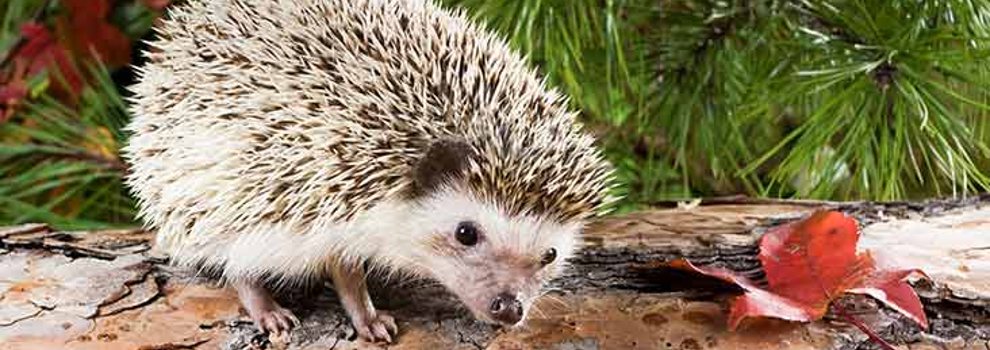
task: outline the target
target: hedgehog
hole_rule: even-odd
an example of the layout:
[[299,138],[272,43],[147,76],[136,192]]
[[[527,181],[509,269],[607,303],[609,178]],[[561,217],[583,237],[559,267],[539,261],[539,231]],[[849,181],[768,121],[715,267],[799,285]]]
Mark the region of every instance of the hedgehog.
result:
[[158,25],[131,93],[130,141],[121,151],[130,168],[125,180],[138,203],[140,220],[156,234],[156,247],[167,253],[175,265],[219,273],[222,281],[235,289],[246,312],[262,332],[287,333],[300,321],[272,298],[272,288],[296,282],[330,280],[358,336],[369,341],[391,342],[398,332],[393,317],[373,305],[366,288],[366,273],[381,270],[400,276],[432,278],[450,290],[478,320],[508,327],[520,324],[549,281],[559,274],[579,246],[581,230],[590,220],[609,211],[615,201],[613,169],[564,97],[502,40],[468,18],[463,11],[446,9],[428,0],[191,0],[171,9]]

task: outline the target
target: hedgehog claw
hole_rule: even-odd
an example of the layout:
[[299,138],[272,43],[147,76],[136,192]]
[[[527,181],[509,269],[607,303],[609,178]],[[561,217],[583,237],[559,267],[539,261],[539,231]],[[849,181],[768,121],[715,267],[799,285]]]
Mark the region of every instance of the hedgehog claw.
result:
[[391,334],[396,334],[398,333],[398,329],[393,317],[387,314],[380,312],[379,318],[382,318],[385,325],[388,330]]
[[266,310],[258,310],[251,316],[256,326],[260,331],[270,333],[276,335],[291,331],[294,327],[299,325],[298,319],[294,316],[292,312],[279,306],[275,306],[274,308]]
[[362,322],[355,320],[353,325],[358,336],[363,339],[370,342],[379,342],[392,343],[392,336],[397,333],[397,327],[392,317],[385,313],[378,311],[376,316],[367,319]]
[[368,294],[363,267],[350,265],[331,265],[330,272],[338,295],[344,308],[351,320],[356,333],[364,340],[372,342],[381,342],[392,343],[393,337],[398,334],[394,319],[386,313],[375,309]]
[[299,320],[291,311],[280,306],[274,300],[266,289],[256,282],[243,282],[235,284],[235,288],[244,307],[257,328],[262,332],[266,332],[277,336],[289,331],[300,324]]

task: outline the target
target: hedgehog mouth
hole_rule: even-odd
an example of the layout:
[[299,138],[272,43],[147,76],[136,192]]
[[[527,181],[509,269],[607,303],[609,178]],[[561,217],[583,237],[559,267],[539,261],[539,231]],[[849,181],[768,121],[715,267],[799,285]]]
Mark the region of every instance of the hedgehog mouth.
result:
[[466,299],[464,303],[466,307],[474,317],[476,319],[487,324],[498,326],[498,327],[511,329],[520,326],[526,320],[529,309],[529,305],[522,302],[521,315],[517,321],[509,322],[499,320],[492,316],[490,312],[490,303],[472,302],[467,302]]
[[504,322],[496,320],[482,312],[472,310],[472,313],[476,319],[485,323],[503,328],[512,329],[516,328],[522,325],[526,318],[526,312],[523,313],[523,317],[518,321],[512,323]]

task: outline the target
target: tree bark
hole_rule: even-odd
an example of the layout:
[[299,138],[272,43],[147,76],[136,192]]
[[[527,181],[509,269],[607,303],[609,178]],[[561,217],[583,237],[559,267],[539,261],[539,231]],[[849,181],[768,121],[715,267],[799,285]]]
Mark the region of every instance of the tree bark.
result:
[[[685,256],[694,263],[730,268],[758,281],[763,278],[755,242],[768,227],[806,216],[814,210],[826,208],[849,212],[863,224],[862,246],[891,257],[891,261],[924,269],[933,279],[914,282],[931,324],[927,332],[866,297],[845,297],[838,302],[887,341],[912,349],[990,349],[990,196],[962,200],[891,203],[855,203],[761,200],[735,197],[711,199],[696,206],[658,203],[672,207],[609,217],[590,224],[584,245],[565,274],[553,282],[550,291],[537,304],[522,328],[501,329],[475,321],[453,296],[431,281],[372,281],[373,296],[380,309],[392,310],[400,327],[399,341],[389,348],[488,349],[876,349],[861,331],[835,317],[807,324],[768,320],[750,322],[732,333],[725,328],[725,302],[736,290],[708,278],[645,266]],[[152,247],[153,234],[136,229],[88,232],[61,232],[40,224],[0,228],[0,349],[70,348],[75,349],[275,349],[375,348],[357,340],[333,292],[325,285],[283,291],[278,297],[303,320],[290,337],[275,339],[259,333],[238,305],[234,292],[194,273],[173,268]]]

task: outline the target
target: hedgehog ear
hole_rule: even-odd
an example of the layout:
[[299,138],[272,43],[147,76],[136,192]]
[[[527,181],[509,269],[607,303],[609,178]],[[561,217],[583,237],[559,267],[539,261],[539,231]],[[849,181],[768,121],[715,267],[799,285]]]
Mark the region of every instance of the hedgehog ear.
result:
[[470,145],[465,140],[454,138],[442,138],[431,143],[425,153],[415,165],[412,174],[413,185],[411,193],[411,197],[419,197],[431,193],[444,184],[456,178],[466,167],[472,153]]

